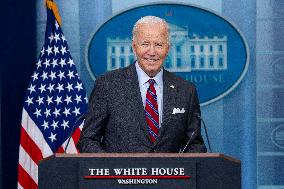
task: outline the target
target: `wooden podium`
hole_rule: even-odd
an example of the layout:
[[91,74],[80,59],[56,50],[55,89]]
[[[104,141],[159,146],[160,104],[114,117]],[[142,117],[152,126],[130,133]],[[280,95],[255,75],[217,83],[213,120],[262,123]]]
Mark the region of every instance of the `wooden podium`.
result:
[[158,189],[241,189],[241,161],[222,154],[214,153],[186,153],[182,154],[170,153],[103,153],[85,154],[83,153],[78,155],[68,154],[56,154],[41,161],[39,165],[39,189],[122,189],[139,189],[143,188]]

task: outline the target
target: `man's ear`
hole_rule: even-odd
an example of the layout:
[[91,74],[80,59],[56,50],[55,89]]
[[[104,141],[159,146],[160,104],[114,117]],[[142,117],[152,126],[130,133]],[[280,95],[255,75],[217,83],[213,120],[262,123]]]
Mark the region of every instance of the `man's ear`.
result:
[[170,42],[168,42],[168,44],[167,55],[168,55],[170,48]]
[[133,39],[132,40],[132,47],[133,53],[136,57],[136,45],[137,45]]

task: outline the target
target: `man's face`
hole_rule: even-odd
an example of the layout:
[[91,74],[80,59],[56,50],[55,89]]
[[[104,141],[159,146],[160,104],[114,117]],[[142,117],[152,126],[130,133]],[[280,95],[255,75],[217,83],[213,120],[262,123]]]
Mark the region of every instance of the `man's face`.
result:
[[146,24],[142,23],[144,24],[140,24],[136,27],[138,27],[136,37],[134,37],[132,45],[135,53],[136,54],[138,63],[142,69],[148,76],[153,77],[159,72],[166,57],[169,49],[169,47],[167,35],[167,30],[165,26],[163,24],[159,23],[150,23]]

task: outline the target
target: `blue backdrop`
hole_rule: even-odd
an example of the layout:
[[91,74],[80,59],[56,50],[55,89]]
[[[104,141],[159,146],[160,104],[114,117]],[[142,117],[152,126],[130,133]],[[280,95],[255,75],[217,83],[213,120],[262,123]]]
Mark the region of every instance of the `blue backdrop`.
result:
[[[262,189],[277,188],[284,188],[284,100],[284,45],[283,41],[284,25],[284,2],[277,0],[177,0],[173,2],[193,5],[214,11],[230,21],[243,33],[248,43],[250,64],[247,73],[241,82],[233,91],[223,98],[202,108],[202,115],[207,124],[213,151],[223,153],[238,158],[242,161],[242,185],[244,189],[258,188]],[[1,52],[5,54],[1,58],[1,163],[2,188],[16,188],[18,148],[21,113],[25,91],[43,41],[46,19],[44,1],[17,2],[11,1],[8,5],[18,4],[7,9],[7,23],[1,32],[2,36],[8,35],[1,44]],[[63,29],[79,73],[90,95],[94,81],[90,74],[86,65],[86,57],[87,45],[94,33],[107,19],[120,12],[132,7],[156,1],[150,0],[139,0],[135,1],[127,0],[122,1],[112,0],[86,0],[82,1],[71,0],[67,1],[57,1],[63,22]]]

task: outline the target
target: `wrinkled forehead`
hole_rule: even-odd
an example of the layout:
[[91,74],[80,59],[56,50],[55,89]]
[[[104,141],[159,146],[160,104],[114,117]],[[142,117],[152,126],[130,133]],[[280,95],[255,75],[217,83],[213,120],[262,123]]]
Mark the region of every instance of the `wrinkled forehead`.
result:
[[162,22],[151,22],[147,23],[138,23],[136,26],[136,32],[138,33],[142,30],[150,29],[154,29],[155,27],[155,29],[160,31],[162,32],[166,32],[166,33],[168,32],[168,28],[166,24]]
[[140,23],[136,25],[136,31],[134,34],[133,39],[136,40],[137,40],[137,37],[142,37],[142,36],[147,38],[148,37],[160,38],[160,40],[166,40],[168,43],[168,29],[166,24],[160,22],[158,23],[148,22],[150,23]]

